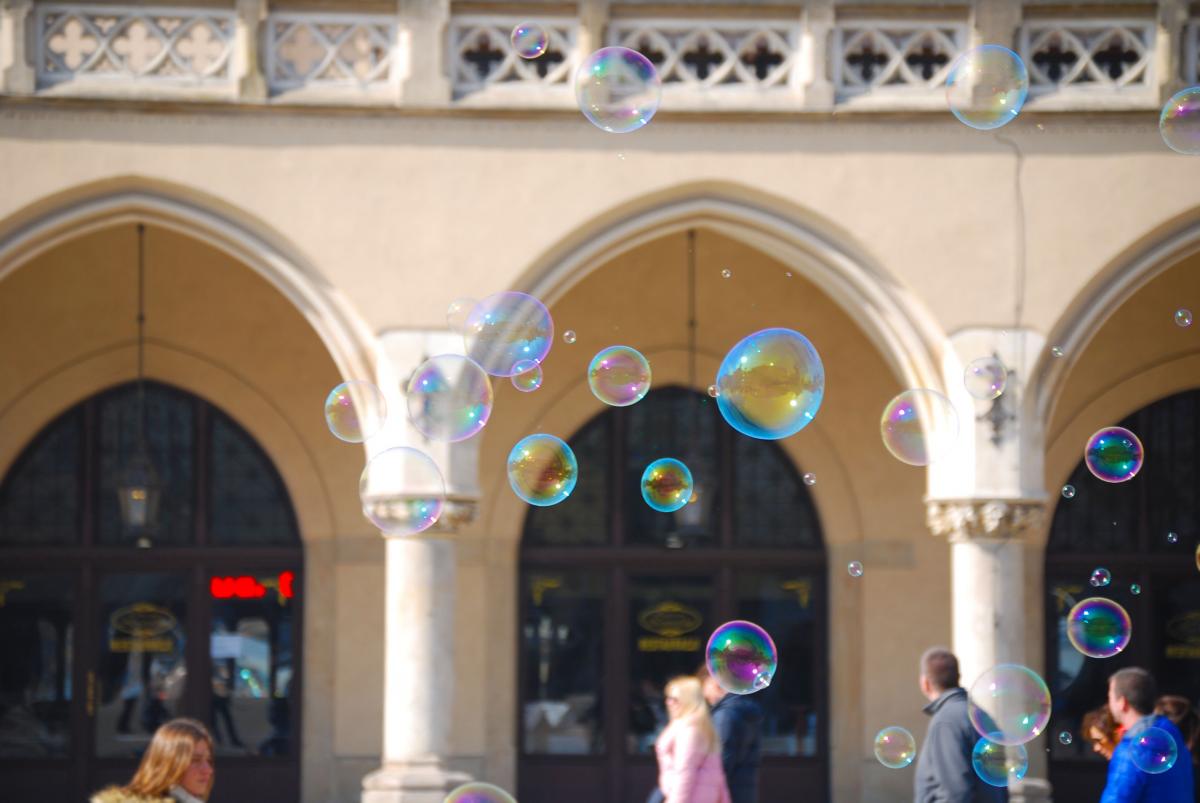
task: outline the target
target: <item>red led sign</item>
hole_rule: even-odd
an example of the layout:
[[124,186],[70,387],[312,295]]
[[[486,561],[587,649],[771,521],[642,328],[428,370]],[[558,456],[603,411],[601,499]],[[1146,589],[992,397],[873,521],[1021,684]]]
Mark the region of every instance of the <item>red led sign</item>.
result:
[[281,602],[294,596],[293,584],[294,580],[294,572],[284,571],[275,578],[258,578],[248,575],[220,577],[213,577],[210,582],[211,596],[215,599],[258,599],[264,597],[270,588],[275,590]]

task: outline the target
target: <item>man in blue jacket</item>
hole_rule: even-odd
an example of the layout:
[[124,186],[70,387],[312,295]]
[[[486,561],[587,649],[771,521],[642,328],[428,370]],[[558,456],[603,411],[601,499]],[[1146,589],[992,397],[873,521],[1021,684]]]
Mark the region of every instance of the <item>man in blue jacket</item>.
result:
[[701,681],[704,696],[711,708],[712,719],[721,742],[723,768],[732,803],[758,803],[758,773],[761,757],[761,733],[764,716],[759,706],[752,696],[727,693],[708,672],[703,665],[696,675]]
[[959,686],[960,675],[957,657],[943,646],[927,649],[920,659],[919,686],[924,696],[931,702],[922,711],[932,717],[924,743],[919,751],[914,782],[914,803],[1008,803],[1007,789],[990,786],[977,776],[972,765],[972,752],[980,736],[971,723],[968,712],[968,693]]
[[[1157,693],[1153,677],[1144,669],[1131,667],[1119,670],[1110,677],[1108,692],[1108,704],[1115,721],[1125,728],[1125,734],[1115,750],[1109,764],[1106,784],[1101,803],[1193,803],[1193,769],[1189,751],[1178,729],[1167,717],[1152,714]],[[1135,761],[1139,735],[1148,727],[1158,728],[1169,734],[1177,747],[1177,757],[1172,767],[1164,772],[1153,774],[1140,770]]]

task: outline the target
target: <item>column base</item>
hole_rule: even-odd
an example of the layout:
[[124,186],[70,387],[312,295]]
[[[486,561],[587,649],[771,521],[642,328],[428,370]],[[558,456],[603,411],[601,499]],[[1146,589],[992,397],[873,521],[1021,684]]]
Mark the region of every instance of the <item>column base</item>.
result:
[[402,762],[387,763],[379,769],[364,777],[361,803],[443,803],[448,792],[472,779],[468,774],[448,770],[438,758],[430,757],[425,759],[414,759]]
[[1039,778],[1027,778],[1010,785],[1009,803],[1048,803],[1052,800],[1051,793],[1051,786],[1047,780]]

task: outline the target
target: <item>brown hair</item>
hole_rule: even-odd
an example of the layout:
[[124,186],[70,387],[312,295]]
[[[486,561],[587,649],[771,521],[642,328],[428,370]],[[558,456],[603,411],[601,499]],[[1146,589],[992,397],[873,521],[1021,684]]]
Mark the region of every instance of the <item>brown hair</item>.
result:
[[[1107,758],[1111,758],[1113,752],[1119,742],[1117,726],[1106,703],[1096,709],[1085,714],[1082,719],[1081,726],[1082,735],[1098,748],[1099,752]],[[1093,731],[1099,734],[1099,738],[1093,735]]]
[[957,658],[949,649],[942,647],[931,647],[924,652],[920,660],[920,674],[928,678],[934,688],[940,691],[944,691],[958,687],[960,680],[960,673]]
[[1110,677],[1113,692],[1117,697],[1125,699],[1133,710],[1142,715],[1152,714],[1157,694],[1156,685],[1151,674],[1144,669],[1137,667],[1128,667],[1119,670]]
[[1200,764],[1200,716],[1189,700],[1185,697],[1174,695],[1164,695],[1158,699],[1153,713],[1165,716],[1180,730],[1186,745],[1192,754],[1193,763]]
[[[162,725],[154,734],[151,741],[131,782],[123,789],[126,793],[143,796],[162,796],[180,781],[191,765],[197,743],[202,741],[207,744],[211,755],[213,748],[212,737],[206,727],[199,721],[187,718],[177,718]],[[205,798],[212,788],[205,790]]]

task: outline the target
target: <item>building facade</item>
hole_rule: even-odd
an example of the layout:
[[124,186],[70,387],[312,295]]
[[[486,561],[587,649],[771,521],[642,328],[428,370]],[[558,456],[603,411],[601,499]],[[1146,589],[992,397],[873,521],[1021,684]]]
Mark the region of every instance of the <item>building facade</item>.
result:
[[[1048,733],[1032,743],[1023,799],[1091,800],[1103,773],[1077,732],[1079,715],[1103,702],[1103,678],[1122,661],[1154,668],[1166,690],[1200,698],[1196,399],[1200,385],[1200,326],[1178,326],[1176,309],[1200,310],[1200,161],[1169,151],[1158,134],[1158,111],[1175,90],[1200,82],[1200,14],[1183,0],[1136,3],[959,2],[541,3],[199,1],[188,5],[0,2],[0,575],[5,670],[0,782],[25,798],[74,799],[129,772],[154,723],[183,712],[210,721],[219,739],[216,800],[440,801],[446,784],[474,776],[516,791],[519,800],[641,801],[651,786],[658,683],[693,666],[713,625],[738,616],[768,620],[782,647],[779,674],[769,693],[764,800],[896,801],[910,794],[912,770],[887,770],[872,755],[873,734],[892,723],[924,736],[916,663],[925,646],[947,642],[961,656],[965,684],[997,662],[1025,663],[1045,676],[1057,703]],[[457,445],[427,443],[405,422],[404,382],[424,357],[463,349],[444,317],[451,301],[509,290],[531,293],[548,304],[559,333],[540,389],[527,395],[497,379],[494,416],[479,436]],[[743,439],[722,424],[705,392],[724,353],[742,337],[767,325],[800,329],[818,348],[827,372],[826,400],[812,425],[778,444]],[[391,444],[428,450],[448,479],[448,508],[435,533],[387,540],[363,517],[356,487],[365,460]],[[571,77],[582,56],[607,43],[634,46],[654,61],[665,84],[659,114],[642,131],[616,136],[591,127],[575,108]],[[941,86],[953,57],[979,43],[1005,43],[1024,57],[1032,87],[1022,116],[996,133],[968,129],[948,114]],[[895,461],[879,440],[880,410],[904,388],[934,388],[953,400],[961,429],[953,453],[924,470]],[[1060,634],[1065,602],[1083,593],[1093,564],[1107,564],[1136,628],[1130,649],[1110,662],[1080,661]],[[510,493],[503,465],[513,443],[534,431],[568,439],[580,459],[580,488],[561,507],[533,510]],[[158,531],[147,550],[123,535],[115,495],[120,467],[135,446],[139,408],[163,486]],[[319,407],[332,386],[352,377],[377,382],[393,412],[382,435],[357,447],[330,436]],[[639,348],[653,365],[653,392],[627,410],[608,409],[589,393],[585,368],[598,349],[618,342]],[[704,503],[688,517],[648,513],[633,495],[645,460],[674,450],[691,454]],[[1090,479],[1080,460],[1089,434],[1125,420],[1147,444],[1144,474],[1120,487]],[[962,386],[964,365],[994,353],[1011,372],[998,401],[976,401]],[[516,57],[507,33],[528,18],[549,30],[548,53],[529,63]],[[144,395],[137,394],[139,254],[144,278]]]

